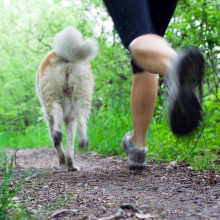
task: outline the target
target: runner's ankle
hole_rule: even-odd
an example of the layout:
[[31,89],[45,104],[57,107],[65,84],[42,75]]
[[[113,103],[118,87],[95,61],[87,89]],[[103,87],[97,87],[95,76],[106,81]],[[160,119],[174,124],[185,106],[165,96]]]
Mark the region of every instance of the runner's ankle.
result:
[[145,141],[144,143],[142,139],[135,139],[133,135],[131,142],[132,144],[135,148],[141,148],[145,147]]

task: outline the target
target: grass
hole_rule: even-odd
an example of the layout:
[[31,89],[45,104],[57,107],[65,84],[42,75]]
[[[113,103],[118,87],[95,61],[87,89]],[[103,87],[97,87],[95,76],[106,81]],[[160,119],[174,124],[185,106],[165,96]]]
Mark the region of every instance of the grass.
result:
[[[174,136],[170,131],[166,115],[166,110],[160,111],[164,108],[157,108],[149,128],[147,141],[148,151],[147,161],[167,162],[174,161],[181,162],[192,167],[197,170],[214,170],[220,173],[220,128],[219,122],[220,114],[219,107],[211,105],[212,108],[206,109],[208,113],[204,114],[204,120],[198,129],[188,136],[178,137]],[[90,140],[90,150],[98,152],[102,156],[116,155],[125,156],[121,149],[120,144],[125,133],[132,130],[132,125],[129,107],[125,107],[119,103],[115,103],[114,105],[110,105],[104,109],[99,109],[92,114],[88,123],[88,136]],[[20,189],[26,185],[24,183],[27,178],[27,173],[18,184],[12,188],[10,186],[11,179],[13,172],[13,165],[14,157],[8,158],[4,153],[0,153],[0,219],[33,219],[33,215],[27,211],[19,204],[15,204],[12,200]],[[0,148],[4,148],[8,147],[15,148],[32,148],[50,146],[52,145],[45,122],[40,123],[29,127],[19,131],[9,124],[7,128],[0,130]],[[64,135],[63,139],[64,147],[66,146],[65,130],[63,126]],[[78,136],[76,136],[75,145],[77,151]]]
[[[218,111],[218,106],[211,105],[213,110],[207,109],[205,111],[210,113],[204,114],[204,120],[201,124],[200,127],[191,134],[187,136],[179,137],[173,135],[169,128],[166,108],[159,108],[156,110],[148,131],[147,143],[148,149],[148,154],[147,161],[163,161],[167,162],[174,161],[182,162],[193,167],[198,170],[211,168],[219,172],[220,167],[217,161],[219,161],[220,147],[220,141],[217,130],[219,125],[218,120],[220,115]],[[111,155],[125,155],[122,151],[120,145],[122,139],[125,133],[132,130],[132,125],[130,111],[123,109],[120,104],[116,105],[108,107],[108,108],[105,114],[101,112],[98,114],[91,116],[89,123],[89,134],[91,145],[91,150],[98,151],[102,156]]]
[[20,207],[18,203],[16,204],[12,201],[13,197],[15,197],[18,192],[21,188],[25,186],[24,182],[28,179],[32,177],[33,176],[27,177],[28,173],[28,171],[25,175],[15,186],[11,188],[10,185],[13,173],[14,173],[13,168],[13,164],[15,157],[16,156],[14,156],[7,158],[6,154],[5,153],[1,151],[0,164],[0,175],[1,173],[0,182],[0,219],[4,220],[11,219],[31,219],[31,213],[24,209]]
[[[180,137],[174,136],[170,131],[167,116],[166,108],[157,108],[149,128],[147,140],[148,152],[147,160],[150,161],[154,160],[167,162],[174,161],[183,162],[193,167],[198,170],[211,168],[219,172],[220,167],[217,161],[219,161],[220,150],[219,123],[218,121],[220,117],[219,106],[210,105],[210,108],[205,111],[210,113],[204,114],[204,120],[198,129],[188,136]],[[121,150],[120,143],[125,133],[132,130],[131,116],[129,106],[125,107],[120,103],[115,103],[108,106],[103,109],[102,108],[96,111],[92,114],[88,123],[88,135],[90,142],[90,150],[98,152],[101,156],[116,155],[126,156]],[[18,132],[11,127],[0,133],[0,148],[4,147],[21,148],[35,148],[39,147],[52,146],[52,142],[49,136],[47,127],[44,121],[34,126],[30,126],[21,132]],[[65,129],[63,127],[63,141],[64,149],[66,146]],[[75,148],[77,151],[78,137],[76,134]]]
[[9,126],[5,131],[0,132],[0,147],[3,148],[9,147],[12,148],[16,148],[17,146],[22,149],[23,148],[37,148],[41,147],[50,146],[52,145],[46,124],[45,123],[41,123],[34,126],[33,125],[26,128],[22,130],[16,130],[13,126]]
[[92,115],[88,124],[88,135],[90,139],[90,149],[95,151],[104,156],[109,155],[123,155],[120,145],[123,137],[125,133],[132,130],[132,124],[130,115],[130,111],[129,111],[124,108],[119,104],[115,104],[114,106],[109,106],[107,110],[104,111],[100,110],[99,114],[94,114]]
[[162,115],[156,119],[154,118],[151,123],[150,129],[151,133],[148,140],[148,160],[153,160],[169,162],[173,160],[184,163],[191,166],[196,170],[207,169],[213,169],[219,172],[220,170],[219,160],[220,156],[220,141],[217,132],[217,128],[219,125],[218,120],[220,115],[218,111],[216,105],[212,110],[206,111],[210,113],[204,114],[204,119],[201,123],[199,127],[192,133],[186,136],[175,136],[170,132],[166,114],[162,112]]

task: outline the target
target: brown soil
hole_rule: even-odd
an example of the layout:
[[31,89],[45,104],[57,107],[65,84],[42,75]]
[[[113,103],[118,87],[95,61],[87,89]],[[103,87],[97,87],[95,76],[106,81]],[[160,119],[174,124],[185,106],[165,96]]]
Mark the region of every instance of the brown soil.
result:
[[[206,171],[195,171],[190,168],[174,164],[169,165],[165,164],[149,163],[146,170],[142,171],[131,171],[126,166],[126,158],[113,157],[99,158],[95,153],[77,154],[75,158],[76,163],[82,170],[68,173],[65,169],[58,166],[58,159],[55,152],[52,148],[43,148],[39,149],[33,149],[21,150],[17,151],[16,170],[11,186],[12,187],[21,179],[30,167],[30,171],[29,175],[40,171],[46,168],[50,168],[39,175],[28,180],[29,185],[22,189],[20,191],[13,200],[17,202],[25,201],[24,205],[35,213],[35,219],[140,219],[220,219],[220,174],[211,174]],[[7,153],[12,154],[13,150],[8,150]]]

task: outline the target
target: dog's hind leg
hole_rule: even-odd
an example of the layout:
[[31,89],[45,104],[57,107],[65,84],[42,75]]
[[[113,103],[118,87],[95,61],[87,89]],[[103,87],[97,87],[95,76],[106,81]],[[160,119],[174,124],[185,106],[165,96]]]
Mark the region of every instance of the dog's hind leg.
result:
[[65,165],[65,156],[62,144],[62,129],[63,113],[62,109],[60,105],[56,103],[54,103],[50,112],[47,118],[48,124],[48,125],[53,142],[55,148],[56,148],[59,159],[60,166]]
[[76,131],[76,125],[77,123],[75,119],[71,119],[69,118],[65,120],[66,128],[67,145],[66,158],[66,163],[68,171],[75,171],[80,169],[74,164],[74,142]]
[[79,148],[83,149],[87,149],[89,144],[89,142],[87,136],[87,126],[86,121],[87,123],[87,118],[85,116],[81,115],[78,118],[78,127],[79,143]]

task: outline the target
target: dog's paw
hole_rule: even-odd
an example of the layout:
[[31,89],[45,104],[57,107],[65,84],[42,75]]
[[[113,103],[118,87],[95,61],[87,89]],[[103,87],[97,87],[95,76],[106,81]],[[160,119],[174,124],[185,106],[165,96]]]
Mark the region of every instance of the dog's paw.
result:
[[79,171],[80,170],[74,163],[73,159],[70,157],[66,157],[66,161],[67,171]]
[[89,143],[89,141],[87,140],[83,140],[79,142],[79,148],[82,149],[88,149]]
[[75,165],[71,167],[69,167],[68,166],[67,171],[79,171],[81,169],[77,166]]

